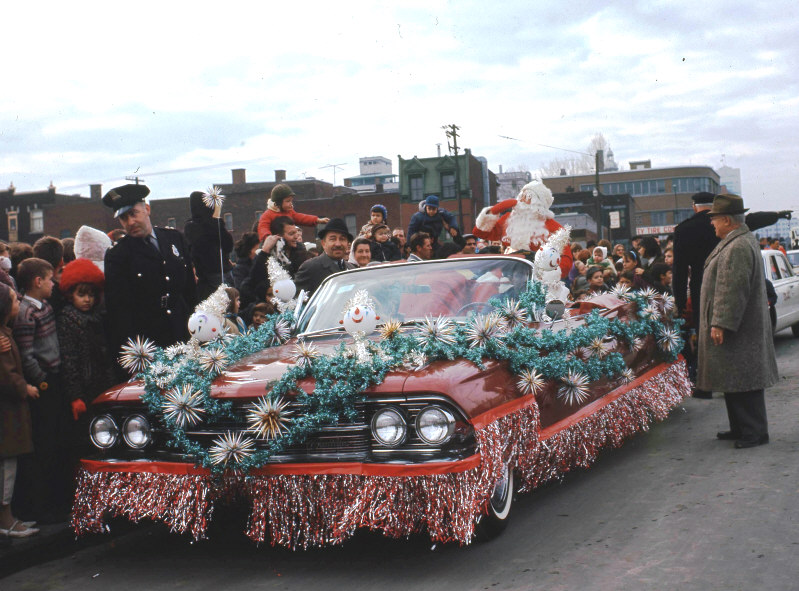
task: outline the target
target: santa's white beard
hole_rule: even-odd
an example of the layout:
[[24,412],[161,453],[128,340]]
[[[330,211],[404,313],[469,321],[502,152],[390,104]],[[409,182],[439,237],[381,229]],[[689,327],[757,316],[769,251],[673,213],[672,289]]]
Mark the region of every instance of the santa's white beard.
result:
[[508,218],[505,234],[509,242],[510,247],[514,250],[522,250],[535,249],[545,243],[549,236],[549,232],[546,227],[546,219],[555,217],[553,213],[542,206],[529,204],[519,201]]

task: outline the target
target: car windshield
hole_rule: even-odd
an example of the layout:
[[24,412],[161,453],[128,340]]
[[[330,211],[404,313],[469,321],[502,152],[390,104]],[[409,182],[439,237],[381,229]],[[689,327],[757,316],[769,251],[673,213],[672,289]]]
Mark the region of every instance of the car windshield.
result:
[[479,304],[498,296],[506,299],[518,297],[524,290],[533,270],[532,264],[521,258],[487,256],[450,259],[423,263],[373,266],[330,277],[312,297],[298,324],[299,332],[315,332],[339,327],[347,302],[360,290],[366,290],[376,304],[376,311],[381,320],[391,319],[407,322],[421,320],[427,316],[455,318],[466,318],[470,313],[481,310]]
[[796,252],[788,252],[788,257],[792,266],[799,266],[799,251],[794,251]]

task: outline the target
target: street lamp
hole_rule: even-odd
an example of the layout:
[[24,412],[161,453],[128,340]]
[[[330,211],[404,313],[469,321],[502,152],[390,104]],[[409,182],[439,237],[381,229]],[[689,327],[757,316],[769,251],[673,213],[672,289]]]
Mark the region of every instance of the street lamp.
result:
[[595,154],[595,187],[593,194],[596,200],[596,211],[597,215],[596,219],[597,223],[597,234],[598,240],[602,240],[601,200],[599,171],[600,172],[601,159],[604,153],[598,149]]

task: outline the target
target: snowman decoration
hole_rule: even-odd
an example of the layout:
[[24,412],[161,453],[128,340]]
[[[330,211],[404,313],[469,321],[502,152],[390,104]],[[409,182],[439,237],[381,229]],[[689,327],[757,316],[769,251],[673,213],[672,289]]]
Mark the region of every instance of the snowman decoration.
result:
[[191,336],[190,342],[207,343],[225,336],[224,321],[224,316],[230,301],[226,291],[227,286],[222,284],[205,300],[196,306],[195,311],[188,320],[188,329]]
[[368,292],[360,289],[346,305],[343,318],[339,321],[347,332],[353,337],[354,345],[354,354],[360,362],[365,363],[371,359],[367,336],[374,331],[380,318],[376,311],[374,302],[369,296]]
[[561,270],[559,266],[562,251],[569,242],[571,228],[567,225],[551,235],[543,247],[536,252],[534,263],[535,269],[535,276],[545,287],[547,291],[546,298],[547,303],[554,301],[558,301],[565,304],[569,296],[569,290],[561,280]]

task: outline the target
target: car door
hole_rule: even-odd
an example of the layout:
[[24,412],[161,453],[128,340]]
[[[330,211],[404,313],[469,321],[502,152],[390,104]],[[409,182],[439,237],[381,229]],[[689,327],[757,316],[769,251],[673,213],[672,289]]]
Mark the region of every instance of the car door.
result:
[[[779,272],[780,277],[779,282],[781,288],[778,294],[782,301],[778,301],[778,307],[777,311],[778,319],[778,327],[784,327],[792,325],[799,322],[799,278],[795,275],[792,267],[783,253],[775,250],[771,255],[775,262],[776,267]],[[782,305],[780,310],[780,302]]]

